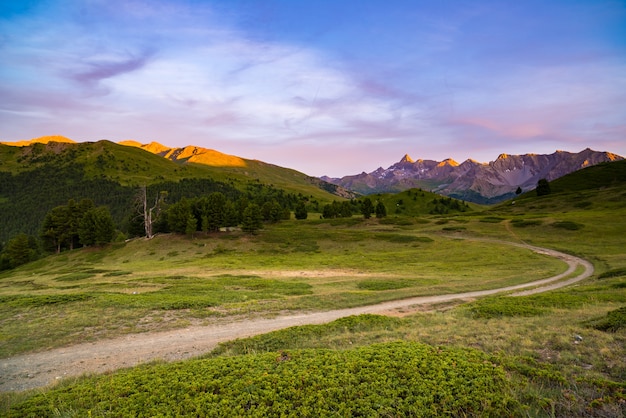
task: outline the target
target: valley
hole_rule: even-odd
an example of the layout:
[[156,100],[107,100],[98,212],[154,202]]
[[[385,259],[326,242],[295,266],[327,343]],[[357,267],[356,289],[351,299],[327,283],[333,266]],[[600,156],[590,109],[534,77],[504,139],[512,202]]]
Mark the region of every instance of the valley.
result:
[[[445,381],[449,398],[410,401],[403,409],[414,405],[473,416],[622,416],[625,408],[626,337],[624,325],[626,257],[623,238],[626,227],[626,182],[623,161],[592,166],[550,182],[551,193],[540,197],[530,191],[502,204],[487,206],[467,204],[417,189],[368,196],[386,207],[386,216],[366,217],[356,212],[348,216],[325,217],[310,206],[307,218],[266,222],[252,234],[241,230],[159,233],[151,239],[136,237],[115,241],[104,246],[64,250],[0,273],[0,411],[7,416],[50,416],[57,411],[70,416],[120,414],[184,415],[235,416],[257,408],[258,414],[275,415],[297,401],[317,412],[354,407],[356,396],[370,408],[391,411],[395,405]],[[410,374],[392,360],[395,355],[407,356],[405,362],[432,362],[432,377],[422,376],[419,365]],[[383,399],[376,393],[383,375],[389,392]],[[340,197],[319,194],[319,208]],[[339,371],[356,360],[361,365],[345,376]],[[124,163],[111,147],[112,162]],[[483,382],[468,393],[467,382]],[[314,401],[321,392],[337,394]],[[360,396],[342,391],[361,389]],[[366,384],[345,383],[357,378]]]

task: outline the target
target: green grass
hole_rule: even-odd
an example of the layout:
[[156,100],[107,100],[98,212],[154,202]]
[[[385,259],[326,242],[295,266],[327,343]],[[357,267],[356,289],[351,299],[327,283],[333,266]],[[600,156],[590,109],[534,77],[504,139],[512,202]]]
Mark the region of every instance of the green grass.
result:
[[[0,298],[26,295],[36,298],[69,297],[72,303],[59,304],[57,309],[39,305],[33,298],[33,307],[10,305],[0,306],[0,323],[3,337],[0,341],[0,356],[9,356],[39,347],[54,347],[80,341],[114,337],[125,333],[168,329],[230,315],[277,314],[287,311],[313,311],[365,305],[402,298],[494,288],[545,278],[563,271],[566,266],[561,261],[520,248],[485,242],[475,242],[470,245],[464,240],[443,237],[429,224],[416,224],[410,229],[395,230],[396,226],[361,220],[346,225],[315,221],[305,222],[292,221],[266,227],[259,235],[217,234],[190,239],[178,236],[165,236],[113,245],[94,255],[92,250],[80,250],[53,256],[0,276]],[[28,323],[13,320],[24,315],[29,318]],[[46,333],[36,332],[43,327]]]

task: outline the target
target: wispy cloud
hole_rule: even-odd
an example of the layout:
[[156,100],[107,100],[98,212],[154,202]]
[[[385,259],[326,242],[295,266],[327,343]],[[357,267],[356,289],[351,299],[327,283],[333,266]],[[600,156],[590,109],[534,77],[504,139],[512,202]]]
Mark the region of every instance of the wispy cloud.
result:
[[80,64],[83,68],[75,70],[75,74],[70,74],[70,78],[82,84],[90,86],[97,85],[100,81],[138,70],[144,67],[150,58],[151,53],[144,53],[138,56],[132,56],[117,58],[113,58],[89,59]]

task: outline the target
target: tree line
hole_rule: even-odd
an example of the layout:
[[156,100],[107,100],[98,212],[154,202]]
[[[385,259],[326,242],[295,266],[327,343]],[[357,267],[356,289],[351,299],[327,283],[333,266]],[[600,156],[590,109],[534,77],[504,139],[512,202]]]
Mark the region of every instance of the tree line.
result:
[[387,212],[384,203],[377,201],[376,206],[368,196],[362,199],[353,199],[349,201],[344,201],[340,202],[334,201],[332,203],[324,205],[322,211],[322,216],[324,219],[328,219],[350,217],[358,213],[362,214],[365,219],[369,219],[374,212],[377,218],[382,218],[387,216]]
[[4,248],[0,248],[0,269],[10,269],[37,259],[44,253],[49,252],[59,253],[63,250],[69,250],[84,246],[99,246],[110,242],[115,238],[116,228],[108,208],[104,206],[96,206],[92,200],[83,198],[80,202],[70,199],[67,204],[55,207],[46,214],[39,237],[35,237],[21,233],[9,240]]
[[[71,199],[91,199],[96,205],[107,206],[117,228],[125,232],[130,228],[135,212],[134,201],[139,185],[124,185],[103,176],[85,177],[86,167],[78,163],[59,165],[46,164],[28,171],[15,174],[0,171],[0,242],[6,242],[11,238],[21,233],[29,235],[38,235],[44,218],[50,209],[65,204]],[[300,201],[304,201],[309,211],[317,211],[318,202],[309,196],[287,192],[271,185],[264,184],[257,180],[251,180],[244,184],[228,179],[221,181],[208,178],[186,178],[179,181],[163,181],[147,186],[147,194],[152,197],[161,192],[167,192],[168,202],[176,202],[184,198],[193,198],[219,192],[234,201],[244,196],[262,206],[265,202],[275,200],[283,207],[287,207],[293,210]]]
[[[57,252],[88,245],[99,245],[116,237],[127,238],[146,235],[144,215],[137,210],[138,190],[142,189],[151,200],[149,210],[154,205],[154,196],[164,196],[158,212],[150,224],[155,228],[153,233],[169,231],[185,233],[191,231],[193,222],[196,231],[213,231],[222,226],[240,225],[248,231],[256,230],[261,222],[273,222],[286,218],[290,210],[299,209],[297,215],[306,217],[307,210],[315,210],[319,204],[311,197],[293,193],[253,180],[243,184],[233,180],[219,181],[208,178],[188,178],[177,181],[164,181],[144,187],[120,184],[103,176],[89,178],[85,176],[85,167],[78,163],[68,163],[56,167],[51,164],[44,164],[31,170],[16,174],[0,171],[0,269],[10,268],[34,259],[47,252]],[[113,238],[109,237],[111,219],[113,226]],[[189,219],[189,207],[195,220]],[[184,229],[181,219],[186,216]]]
[[157,191],[154,187],[141,187],[135,194],[126,222],[115,222],[108,206],[104,205],[97,206],[92,199],[68,200],[67,204],[55,206],[46,213],[37,236],[21,233],[15,235],[3,246],[0,242],[0,270],[13,268],[39,258],[42,254],[70,250],[86,246],[100,246],[111,242],[117,237],[121,238],[145,236],[151,238],[154,234],[171,232],[189,235],[214,232],[223,227],[240,227],[245,232],[254,233],[262,227],[264,221],[272,223],[291,218],[292,202],[298,202],[295,206],[297,219],[305,219],[307,215],[305,199],[276,188],[254,184],[243,193],[221,185],[227,192],[215,191],[203,196],[185,197],[186,193],[193,191],[194,187],[186,187],[196,182],[187,180],[180,188],[170,188],[175,196],[182,196],[177,202],[169,203],[170,192],[166,190]]

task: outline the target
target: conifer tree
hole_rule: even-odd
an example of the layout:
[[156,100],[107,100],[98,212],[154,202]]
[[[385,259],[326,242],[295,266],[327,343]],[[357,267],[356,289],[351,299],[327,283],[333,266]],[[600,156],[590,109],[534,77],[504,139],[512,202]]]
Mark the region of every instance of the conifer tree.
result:
[[302,199],[296,206],[294,215],[297,220],[302,220],[307,219],[308,215],[308,214],[305,203]]
[[261,208],[255,203],[250,203],[243,212],[242,229],[244,232],[253,233],[257,232],[262,226],[262,215]]
[[377,218],[383,218],[387,216],[386,208],[384,204],[380,201],[377,204],[375,211],[376,217]]
[[369,219],[371,216],[372,212],[374,212],[374,207],[372,202],[369,198],[365,198],[362,203],[361,208],[361,212],[363,215],[365,219]]
[[551,191],[549,183],[547,179],[540,179],[537,184],[536,191],[537,196],[542,196],[547,195],[551,193]]
[[89,246],[93,245],[100,246],[108,243],[113,240],[115,232],[115,228],[113,220],[109,211],[106,207],[102,206],[87,211],[82,218],[79,228],[79,236],[81,245]]
[[37,254],[36,248],[37,248],[35,240],[31,239],[28,235],[21,233],[9,240],[2,252],[2,257],[7,264],[9,268],[14,268],[16,267],[34,260]]

